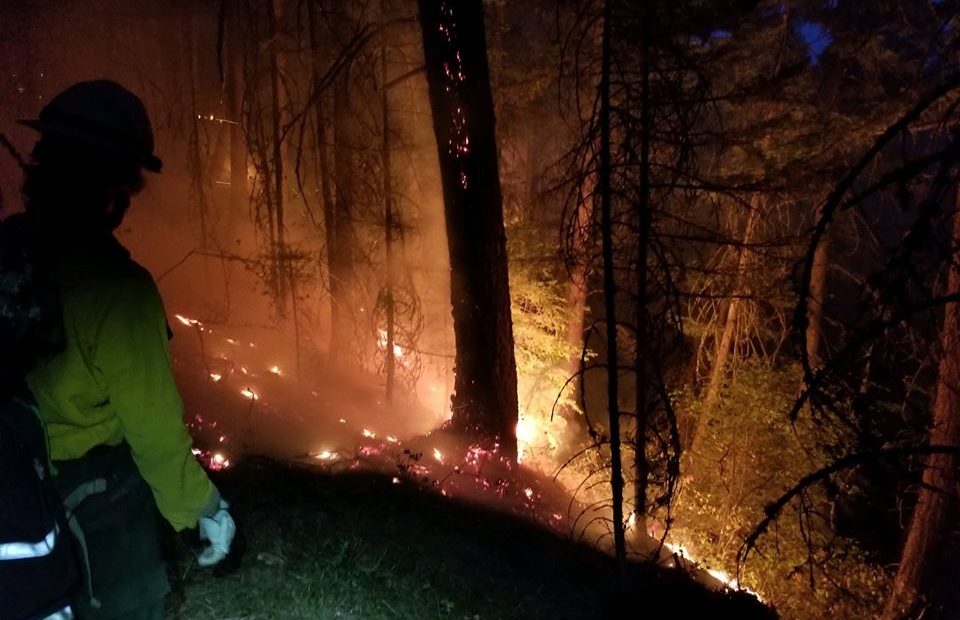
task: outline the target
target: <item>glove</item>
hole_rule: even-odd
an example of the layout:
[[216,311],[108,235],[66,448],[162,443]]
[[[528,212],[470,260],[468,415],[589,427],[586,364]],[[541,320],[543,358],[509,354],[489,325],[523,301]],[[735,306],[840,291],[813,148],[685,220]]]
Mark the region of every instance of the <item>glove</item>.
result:
[[205,567],[213,566],[222,560],[228,555],[236,530],[236,524],[227,510],[229,506],[222,498],[219,503],[219,510],[211,517],[202,517],[198,522],[201,541],[208,541],[209,545],[199,555],[198,562],[200,566]]

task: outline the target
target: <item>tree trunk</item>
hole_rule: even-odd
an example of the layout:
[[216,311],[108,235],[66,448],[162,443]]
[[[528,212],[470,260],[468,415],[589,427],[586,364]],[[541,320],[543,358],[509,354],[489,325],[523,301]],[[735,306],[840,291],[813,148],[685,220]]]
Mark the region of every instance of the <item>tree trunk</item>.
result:
[[[331,336],[329,342],[329,350],[333,352],[339,340],[338,332],[342,333],[334,316],[338,316],[338,296],[334,294],[335,285],[338,281],[335,263],[337,259],[336,214],[334,194],[334,182],[332,176],[330,157],[330,139],[328,129],[329,117],[325,105],[329,101],[325,93],[317,97],[314,109],[316,161],[322,204],[326,256],[325,267],[329,283],[331,322]],[[307,1],[308,25],[310,30],[312,83],[314,89],[318,88],[322,77],[321,37],[314,1]]]
[[[897,620],[913,611],[919,600],[928,570],[935,560],[942,542],[945,518],[951,503],[955,498],[955,489],[957,460],[954,454],[942,453],[929,456],[923,474],[921,487],[911,521],[894,585],[883,615],[884,620]],[[929,441],[931,446],[960,446],[960,302],[945,304],[943,322],[940,333],[940,345],[941,353]],[[960,294],[960,190],[958,190],[957,204],[953,217],[953,242],[948,260],[950,264],[947,285],[947,294]]]
[[[591,233],[594,215],[593,195],[596,179],[591,175],[584,183],[581,190],[581,199],[576,211],[570,253],[573,259],[565,295],[566,307],[565,336],[570,353],[565,370],[567,377],[579,373],[584,344],[585,316],[589,286],[588,258],[592,244]],[[575,390],[570,396],[572,400],[576,398],[582,384],[582,377],[578,377],[567,390]]]
[[228,68],[226,90],[230,128],[230,206],[234,218],[238,214],[246,211],[249,205],[249,190],[247,184],[247,150],[242,126],[244,85],[242,43],[238,15],[234,14],[229,17],[228,46]]
[[190,199],[195,205],[199,225],[200,247],[206,248],[208,240],[207,211],[203,159],[201,151],[200,134],[201,113],[198,108],[197,93],[198,88],[197,81],[198,68],[197,55],[197,36],[195,21],[195,9],[188,7],[184,16],[184,28],[186,40],[187,70],[191,114],[190,123],[189,145]]
[[828,240],[825,236],[814,250],[813,260],[807,305],[807,323],[805,340],[807,355],[811,369],[816,369],[822,364],[822,355],[824,307],[826,297],[829,250]]
[[455,426],[498,438],[506,454],[516,459],[516,426],[518,418],[517,383],[509,290],[506,245],[495,133],[495,123],[486,49],[483,5],[481,0],[465,0],[455,3],[438,0],[418,0],[428,86],[440,164],[451,271],[451,298],[456,348],[453,420]]
[[334,140],[334,157],[333,244],[329,250],[330,295],[332,308],[330,354],[335,357],[347,352],[351,333],[351,306],[350,301],[352,292],[354,235],[353,222],[354,212],[356,136],[355,121],[350,109],[350,76],[348,68],[338,77],[334,87],[333,106]]
[[271,45],[270,58],[271,68],[272,122],[273,150],[273,207],[275,223],[275,246],[272,251],[274,263],[275,283],[274,293],[278,309],[281,315],[285,313],[287,291],[288,285],[292,285],[292,269],[288,259],[285,241],[284,200],[284,172],[282,130],[284,122],[283,116],[286,105],[286,97],[281,85],[281,72],[283,68],[283,61],[280,51],[281,28],[283,19],[282,0],[272,0],[270,15]]
[[650,96],[650,20],[648,15],[643,15],[641,26],[641,114],[639,200],[637,205],[638,233],[636,300],[636,316],[635,399],[636,427],[634,439],[635,463],[634,492],[634,514],[636,526],[640,532],[646,533],[647,489],[650,473],[650,466],[646,452],[649,410],[652,394],[650,388],[651,366],[653,362],[650,341],[653,336],[649,324],[650,294],[648,288],[648,249],[650,240],[652,210],[650,180],[650,155],[652,136],[652,114]]
[[614,250],[613,246],[612,197],[610,74],[611,70],[611,0],[605,0],[604,5],[601,63],[599,126],[600,130],[599,167],[597,178],[601,209],[601,226],[603,265],[603,279],[607,356],[607,390],[611,462],[611,481],[614,543],[619,579],[623,579],[626,573],[625,523],[623,516],[623,500],[624,482],[621,452],[619,396],[619,369],[616,306],[616,286],[614,274]]
[[[736,328],[743,301],[741,298],[745,290],[744,281],[749,263],[749,252],[745,247],[739,247],[737,254],[737,264],[734,287],[731,297],[728,301],[721,336],[718,342],[714,360],[704,398],[702,412],[690,432],[689,444],[691,453],[696,453],[699,449],[702,435],[701,428],[709,420],[719,403],[720,392],[722,388],[730,358],[734,348]],[[751,210],[744,228],[742,242],[743,246],[751,244],[759,218],[761,202],[756,196],[751,203]]]
[[393,202],[391,176],[389,108],[386,33],[387,24],[384,0],[380,1],[381,16],[380,50],[381,72],[380,80],[381,98],[381,128],[382,132],[381,153],[383,184],[385,252],[384,308],[386,324],[385,355],[384,359],[386,380],[385,395],[388,404],[392,401],[394,388],[396,359],[394,355],[395,339],[394,282],[393,230]]

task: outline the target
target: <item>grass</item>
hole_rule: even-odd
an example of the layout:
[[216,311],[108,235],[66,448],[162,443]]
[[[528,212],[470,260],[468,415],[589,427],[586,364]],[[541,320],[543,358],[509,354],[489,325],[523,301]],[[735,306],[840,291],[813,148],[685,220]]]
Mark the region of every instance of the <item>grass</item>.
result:
[[255,458],[218,475],[217,484],[230,502],[242,536],[236,554],[215,570],[199,569],[183,543],[174,544],[172,617],[184,620],[408,619],[453,620],[636,618],[771,618],[769,611],[746,596],[711,592],[675,570],[632,565],[624,595],[616,595],[614,566],[608,556],[563,538],[522,519],[447,499],[411,483],[393,484],[390,477],[356,472],[333,475]]

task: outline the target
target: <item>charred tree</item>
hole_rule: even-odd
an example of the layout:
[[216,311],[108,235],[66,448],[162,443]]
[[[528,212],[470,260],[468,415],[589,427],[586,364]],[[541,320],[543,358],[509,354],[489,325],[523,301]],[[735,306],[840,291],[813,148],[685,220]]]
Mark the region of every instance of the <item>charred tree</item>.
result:
[[483,5],[481,0],[467,0],[455,3],[438,0],[418,0],[427,78],[441,173],[451,272],[451,297],[456,347],[453,422],[458,427],[498,438],[505,452],[515,458],[517,450],[515,432],[518,417],[517,383],[508,276],[506,245],[494,114],[486,48]]
[[647,501],[650,466],[647,455],[648,423],[651,411],[651,378],[655,372],[650,327],[652,313],[650,309],[651,295],[648,283],[650,276],[648,264],[652,231],[651,177],[652,107],[650,92],[651,82],[651,30],[649,7],[645,2],[640,9],[640,80],[639,173],[638,196],[635,207],[638,226],[637,234],[635,322],[636,334],[636,351],[634,363],[636,429],[634,436],[634,508],[633,512],[639,531],[646,532]]
[[615,551],[619,574],[622,580],[626,570],[626,549],[623,510],[624,480],[621,451],[619,396],[619,369],[616,306],[616,290],[613,227],[613,216],[611,134],[611,2],[607,0],[604,4],[599,103],[599,124],[600,128],[599,145],[599,166],[597,176],[598,188],[601,210],[601,230],[603,265],[603,291],[607,346],[607,391],[611,461],[611,483],[613,507],[613,527]]

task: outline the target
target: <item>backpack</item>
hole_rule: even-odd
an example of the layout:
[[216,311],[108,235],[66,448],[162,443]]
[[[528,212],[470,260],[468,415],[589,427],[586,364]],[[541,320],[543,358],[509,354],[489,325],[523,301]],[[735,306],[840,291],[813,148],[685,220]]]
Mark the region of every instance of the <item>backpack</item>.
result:
[[26,231],[19,216],[0,223],[0,620],[30,620],[48,618],[72,618],[69,603],[81,579],[76,549],[65,518],[63,506],[52,482],[45,429],[23,382],[23,376],[31,361],[45,346],[39,337],[53,316],[59,316],[59,312],[44,300],[32,269]]

